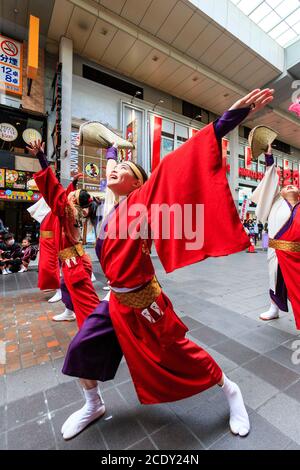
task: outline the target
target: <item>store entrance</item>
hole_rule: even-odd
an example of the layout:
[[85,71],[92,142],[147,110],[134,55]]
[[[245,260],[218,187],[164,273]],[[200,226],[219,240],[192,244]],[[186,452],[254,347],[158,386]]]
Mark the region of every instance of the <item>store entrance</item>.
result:
[[27,202],[6,201],[0,201],[0,217],[3,222],[5,227],[7,227],[9,231],[13,233],[17,242],[21,242],[25,236],[30,236],[33,242],[37,242],[39,231],[39,224],[31,218],[30,214],[28,213],[27,209],[33,203]]

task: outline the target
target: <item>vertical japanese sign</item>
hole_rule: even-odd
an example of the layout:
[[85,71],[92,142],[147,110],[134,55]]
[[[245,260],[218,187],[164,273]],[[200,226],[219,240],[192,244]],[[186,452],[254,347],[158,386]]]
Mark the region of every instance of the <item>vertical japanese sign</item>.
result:
[[240,220],[243,222],[245,220],[249,206],[249,200],[247,196],[245,195],[243,200],[240,212]]
[[9,93],[18,95],[22,95],[22,73],[23,47],[21,43],[1,35],[0,36],[0,90]]

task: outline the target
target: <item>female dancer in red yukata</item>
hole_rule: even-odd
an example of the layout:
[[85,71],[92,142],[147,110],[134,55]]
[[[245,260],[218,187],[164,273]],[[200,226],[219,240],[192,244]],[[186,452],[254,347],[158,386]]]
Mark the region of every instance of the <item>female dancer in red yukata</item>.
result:
[[[222,166],[220,147],[220,138],[237,125],[250,113],[260,109],[273,100],[273,90],[254,91],[239,101],[215,123],[208,125],[187,142],[164,159],[148,180],[143,168],[131,162],[116,163],[113,147],[108,152],[108,187],[120,202],[102,225],[102,235],[98,240],[96,250],[104,272],[109,281],[111,289],[109,303],[105,299],[89,317],[70,345],[63,369],[64,373],[81,378],[86,400],[84,407],[71,415],[61,428],[64,439],[70,439],[80,432],[90,423],[105,413],[105,407],[97,388],[97,380],[103,381],[113,379],[123,353],[128,365],[139,400],[144,404],[169,402],[182,399],[198,393],[218,384],[224,391],[230,407],[230,429],[235,435],[246,436],[250,429],[249,419],[239,387],[228,379],[218,365],[208,353],[185,337],[187,328],[174,312],[171,302],[163,292],[156,278],[150,256],[150,248],[153,237],[158,255],[167,273],[211,256],[223,256],[243,250],[250,244],[239,219]],[[190,221],[195,219],[198,204],[204,204],[204,239],[202,244],[197,239],[197,232],[178,235],[184,221],[173,218],[170,225],[170,236],[166,237],[157,227],[155,214],[156,206],[164,203],[171,207],[177,203],[181,208],[191,206]],[[180,192],[177,186],[180,179],[181,185]],[[142,213],[142,218],[137,217],[137,213]]]

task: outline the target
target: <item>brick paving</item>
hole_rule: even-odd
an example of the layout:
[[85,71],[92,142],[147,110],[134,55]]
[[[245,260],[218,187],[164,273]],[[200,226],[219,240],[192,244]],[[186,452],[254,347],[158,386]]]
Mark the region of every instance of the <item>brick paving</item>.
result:
[[53,293],[44,294],[39,292],[33,294],[11,295],[4,299],[1,307],[4,311],[3,319],[0,325],[0,341],[5,341],[6,359],[6,364],[1,367],[0,371],[0,375],[5,374],[63,357],[70,340],[77,331],[76,322],[54,322],[52,319],[53,316],[63,311],[64,307],[61,302],[49,304],[47,301]]
[[[154,260],[160,281],[173,302],[176,310],[190,329],[188,334],[191,339],[208,350],[230,378],[238,382],[242,390],[252,425],[251,433],[244,439],[232,436],[228,429],[228,408],[221,390],[217,386],[196,396],[175,403],[142,407],[138,402],[126,364],[122,362],[115,379],[101,386],[107,410],[105,416],[73,440],[66,442],[62,439],[60,428],[65,419],[83,404],[83,396],[77,380],[62,375],[61,370],[65,349],[76,328],[75,323],[57,324],[51,321],[53,315],[62,311],[62,303],[47,304],[47,297],[34,288],[36,272],[25,273],[28,279],[6,276],[2,281],[2,297],[0,305],[0,341],[5,342],[8,363],[1,365],[0,388],[0,449],[126,449],[139,450],[260,449],[277,450],[281,449],[300,450],[300,366],[292,362],[294,340],[300,340],[300,333],[296,330],[292,314],[282,313],[280,320],[267,323],[258,320],[258,315],[269,305],[266,254],[258,251],[255,255],[243,253],[219,259],[210,259],[166,276],[156,259]],[[97,281],[95,285],[100,296],[105,294],[101,289],[105,279],[95,263]]]

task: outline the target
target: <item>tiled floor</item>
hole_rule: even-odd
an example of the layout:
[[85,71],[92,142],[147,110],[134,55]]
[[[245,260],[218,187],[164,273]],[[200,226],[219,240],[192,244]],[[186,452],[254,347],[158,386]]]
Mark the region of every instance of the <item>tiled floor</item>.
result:
[[[114,380],[103,385],[102,389],[107,411],[103,418],[68,443],[63,440],[60,431],[62,423],[74,411],[82,406],[83,398],[78,382],[60,373],[66,347],[76,328],[74,323],[55,324],[51,319],[52,315],[63,310],[62,303],[49,305],[43,295],[28,285],[35,286],[34,272],[28,273],[30,279],[21,281],[6,276],[4,293],[0,308],[0,341],[5,343],[8,363],[1,366],[0,387],[0,449],[151,449],[174,450],[229,449],[300,449],[300,365],[292,362],[294,341],[300,339],[291,314],[283,314],[280,320],[266,324],[258,320],[259,313],[268,307],[266,254],[259,252],[255,255],[242,253],[229,257],[207,260],[166,276],[156,259],[157,272],[165,290],[172,300],[176,310],[190,329],[188,334],[191,339],[208,350],[228,375],[240,385],[250,415],[252,430],[247,438],[236,438],[228,430],[228,408],[221,389],[215,387],[203,393],[176,403],[142,407],[138,402],[126,365],[123,361]],[[104,279],[95,264],[99,296]]]

